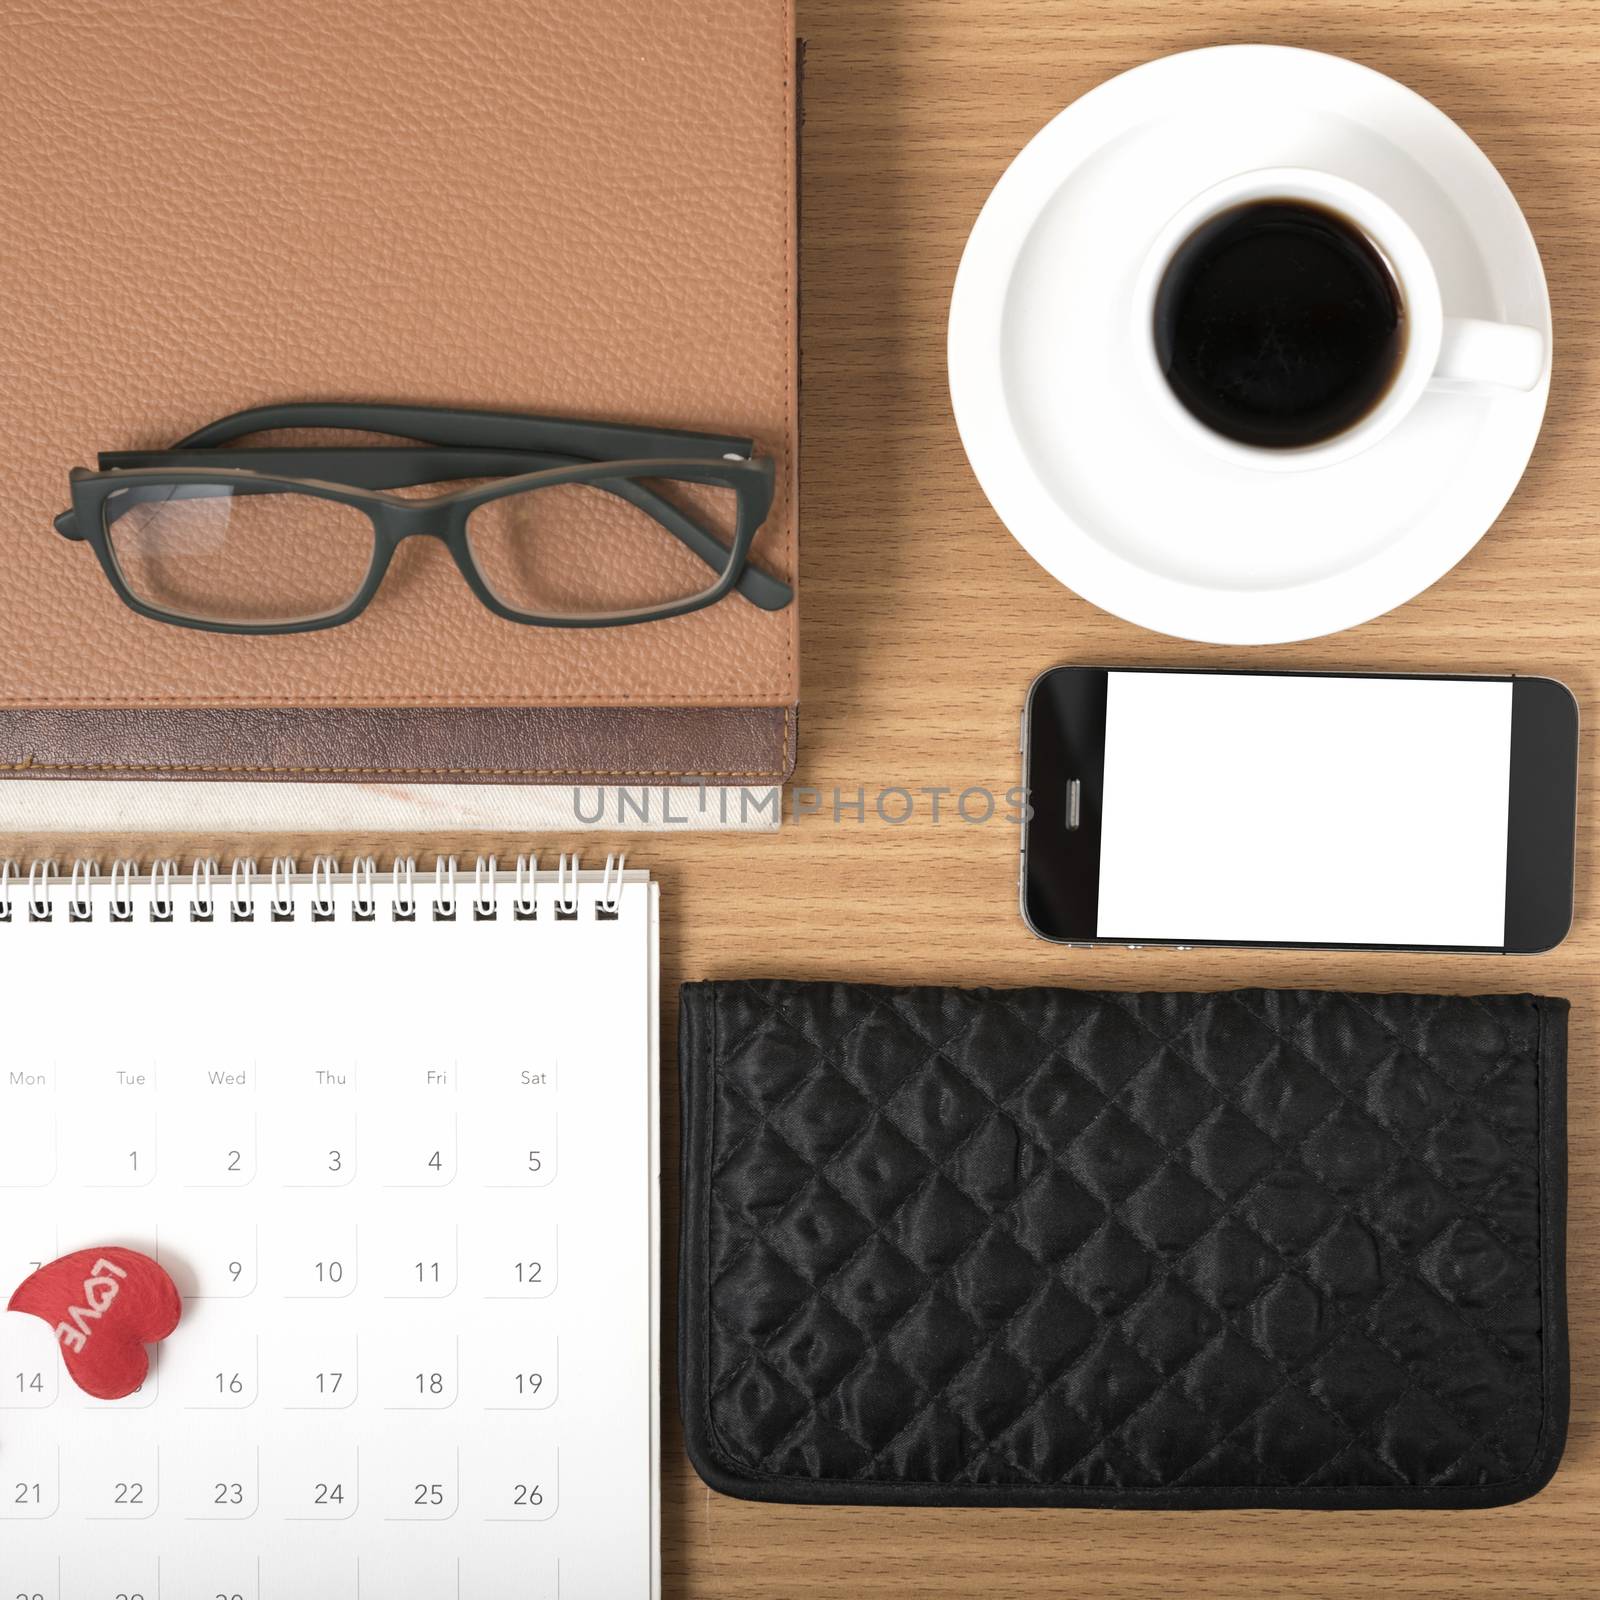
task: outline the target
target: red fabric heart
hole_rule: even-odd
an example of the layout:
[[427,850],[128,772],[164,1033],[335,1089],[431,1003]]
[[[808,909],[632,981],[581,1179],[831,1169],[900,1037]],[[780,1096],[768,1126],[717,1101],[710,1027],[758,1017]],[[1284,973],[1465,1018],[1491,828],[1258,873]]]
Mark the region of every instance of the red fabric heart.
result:
[[152,1258],[127,1248],[109,1246],[77,1251],[45,1265],[22,1283],[10,1299],[8,1309],[34,1314],[53,1326],[70,1376],[83,1391],[99,1399],[118,1399],[136,1391],[149,1371],[149,1357],[144,1345],[166,1338],[177,1327],[182,1311],[181,1298],[169,1274]]

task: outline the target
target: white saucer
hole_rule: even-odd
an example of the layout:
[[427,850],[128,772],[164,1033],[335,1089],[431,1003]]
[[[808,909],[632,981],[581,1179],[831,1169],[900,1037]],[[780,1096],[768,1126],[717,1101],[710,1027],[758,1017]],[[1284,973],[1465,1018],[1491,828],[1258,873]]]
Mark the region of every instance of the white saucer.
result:
[[1536,244],[1513,196],[1485,154],[1439,109],[1393,80],[1342,58],[1278,46],[1221,46],[1155,60],[1105,83],[1063,110],[1022,150],[993,190],[971,234],[954,287],[948,346],[952,402],[967,455],[992,505],[1017,540],[1056,578],[1105,610],[1158,632],[1215,643],[1258,644],[1309,638],[1354,626],[1407,601],[1454,566],[1493,523],[1521,477],[1540,431],[1549,375],[1532,392],[1430,390],[1394,432],[1359,457],[1315,470],[1279,474],[1233,464],[1191,437],[1150,400],[1129,359],[1132,280],[1161,227],[1188,198],[1229,174],[1271,166],[1319,167],[1367,186],[1404,215],[1436,261],[1447,313],[1523,323],[1552,334],[1548,293]]

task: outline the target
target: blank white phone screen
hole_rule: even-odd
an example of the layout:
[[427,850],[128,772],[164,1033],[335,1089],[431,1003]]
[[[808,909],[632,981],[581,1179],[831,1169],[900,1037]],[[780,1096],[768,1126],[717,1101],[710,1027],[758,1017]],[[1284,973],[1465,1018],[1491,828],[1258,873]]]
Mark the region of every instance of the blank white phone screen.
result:
[[1098,933],[1103,938],[1502,947],[1504,939],[1512,683],[1305,676],[1111,672],[1108,687]]

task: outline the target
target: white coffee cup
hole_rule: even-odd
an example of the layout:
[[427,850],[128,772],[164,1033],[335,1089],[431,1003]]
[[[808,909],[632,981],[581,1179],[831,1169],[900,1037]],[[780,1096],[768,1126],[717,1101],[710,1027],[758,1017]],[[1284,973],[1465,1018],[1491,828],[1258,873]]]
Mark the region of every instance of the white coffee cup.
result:
[[[1394,208],[1364,187],[1338,176],[1310,169],[1283,167],[1240,173],[1208,188],[1182,207],[1160,230],[1139,271],[1133,291],[1134,344],[1158,402],[1185,431],[1236,462],[1256,468],[1283,471],[1325,467],[1365,451],[1395,429],[1430,388],[1532,390],[1543,380],[1550,355],[1541,331],[1523,325],[1445,316],[1437,271],[1419,237]],[[1216,432],[1188,410],[1168,383],[1157,354],[1153,323],[1157,294],[1168,264],[1188,237],[1214,216],[1243,204],[1266,200],[1296,200],[1331,210],[1359,228],[1384,259],[1402,296],[1407,339],[1387,391],[1358,421],[1326,440],[1297,448],[1268,448],[1243,443]]]

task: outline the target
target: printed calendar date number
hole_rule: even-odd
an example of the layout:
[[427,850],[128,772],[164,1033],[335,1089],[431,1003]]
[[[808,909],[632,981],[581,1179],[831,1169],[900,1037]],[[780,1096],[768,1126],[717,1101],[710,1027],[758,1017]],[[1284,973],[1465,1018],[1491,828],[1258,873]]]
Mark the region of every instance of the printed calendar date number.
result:
[[319,1482],[315,1487],[313,1503],[317,1505],[343,1505],[345,1495],[342,1483],[327,1484]]
[[536,1507],[544,1505],[544,1498],[540,1485],[517,1484],[514,1489],[513,1504],[519,1507]]
[[416,1483],[414,1487],[413,1505],[420,1507],[426,1506],[441,1507],[445,1502],[444,1489],[442,1483]]

